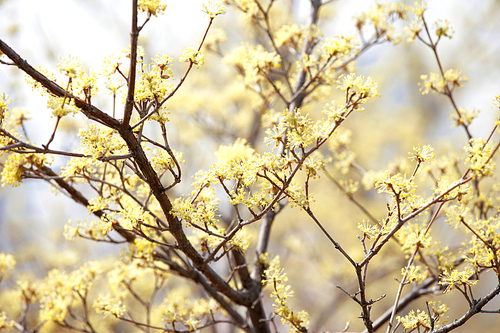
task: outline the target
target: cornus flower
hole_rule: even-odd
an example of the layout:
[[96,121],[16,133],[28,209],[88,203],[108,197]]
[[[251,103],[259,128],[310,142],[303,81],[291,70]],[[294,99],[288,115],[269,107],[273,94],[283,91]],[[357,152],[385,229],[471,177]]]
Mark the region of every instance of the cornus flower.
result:
[[72,99],[62,98],[63,97],[50,96],[47,104],[47,108],[52,110],[52,115],[55,117],[62,117],[72,113],[73,115],[78,112],[78,108],[74,105],[74,100]]
[[267,52],[262,45],[253,46],[248,43],[234,50],[232,53],[225,57],[226,62],[234,65],[244,72],[244,81],[248,84],[254,84],[263,81],[267,81],[266,76],[274,69],[279,69],[281,66],[281,57],[275,52]]
[[348,103],[354,106],[360,111],[364,111],[364,108],[357,106],[365,103],[368,98],[379,97],[377,90],[377,84],[369,77],[365,79],[363,76],[358,76],[354,73],[347,75],[342,75],[338,81],[339,84],[337,88],[343,91],[345,91],[348,99]]
[[294,293],[289,285],[287,285],[288,279],[287,275],[281,267],[279,256],[274,257],[270,262],[267,256],[262,255],[260,260],[267,262],[267,268],[264,272],[265,279],[261,282],[265,285],[273,285],[274,291],[270,294],[275,300],[273,304],[274,312],[277,316],[281,317],[282,324],[289,324],[294,332],[304,332],[309,324],[309,316],[306,311],[295,312],[288,306],[288,299],[292,297]]
[[495,169],[496,165],[490,157],[493,151],[492,147],[486,143],[483,139],[470,139],[470,145],[465,147],[465,149],[469,154],[465,161],[466,166],[472,171],[474,177],[477,178],[491,176],[493,175],[493,170]]
[[12,102],[4,92],[1,96],[0,94],[0,126],[3,122],[3,118],[4,120],[8,115],[8,109],[9,111],[8,104],[10,104]]
[[16,262],[13,256],[9,254],[3,253],[5,252],[0,252],[0,280],[1,282],[2,278],[8,270],[10,270],[15,266]]
[[427,313],[419,310],[418,309],[416,314],[414,310],[410,310],[410,311],[407,316],[401,317],[397,316],[397,320],[402,324],[403,328],[408,329],[416,329],[420,327],[421,327],[425,330],[430,330],[431,328],[430,323],[430,319]]
[[463,271],[459,271],[455,269],[451,270],[447,270],[442,273],[439,279],[439,284],[444,285],[446,288],[445,292],[447,293],[459,287],[466,286],[472,286],[477,284],[478,280],[471,279],[475,273],[475,271],[469,267],[465,267]]
[[421,162],[428,161],[434,158],[435,156],[433,150],[433,148],[429,145],[425,146],[422,148],[418,145],[413,147],[413,152],[408,152],[411,156],[408,158],[413,159],[414,159],[420,163]]
[[438,20],[435,24],[435,32],[438,37],[446,37],[450,39],[451,39],[454,33],[454,30],[449,26],[450,22],[447,20]]
[[445,94],[452,90],[455,87],[463,87],[463,83],[467,81],[467,77],[460,75],[462,71],[458,70],[450,69],[445,72],[443,77],[436,73],[431,73],[428,75],[421,75],[420,78],[423,81],[419,84],[422,95],[426,95],[431,91],[442,94]]
[[198,66],[198,67],[204,64],[204,57],[202,53],[195,48],[193,47],[188,47],[183,50],[183,53],[179,60],[183,62],[190,62]]
[[166,7],[166,5],[163,0],[139,0],[138,4],[138,8],[143,12],[146,12],[151,15],[156,16],[163,13]]
[[213,3],[214,2],[209,0],[207,4],[202,4],[203,10],[203,11],[209,18],[213,19],[219,15],[225,14],[225,7],[218,3],[219,2]]
[[79,60],[76,58],[69,56],[68,58],[64,58],[62,59],[63,61],[56,66],[59,67],[60,72],[63,73],[68,76],[68,77],[73,78],[77,77],[83,70]]
[[458,109],[458,113],[454,111],[448,115],[453,122],[452,127],[457,127],[463,125],[469,126],[475,118],[479,115],[480,111],[481,110],[476,110],[468,111],[467,107],[463,107]]

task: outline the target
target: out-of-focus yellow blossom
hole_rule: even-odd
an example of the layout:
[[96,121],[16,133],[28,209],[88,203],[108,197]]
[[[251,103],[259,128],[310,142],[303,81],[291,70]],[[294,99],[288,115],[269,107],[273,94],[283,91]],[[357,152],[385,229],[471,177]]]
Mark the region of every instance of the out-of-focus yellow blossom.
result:
[[15,107],[11,110],[10,110],[8,119],[6,125],[6,127],[12,128],[16,128],[22,125],[24,121],[32,119],[31,118],[30,113],[27,109],[19,107]]
[[0,252],[0,281],[1,281],[6,272],[14,268],[16,262],[13,256],[9,254],[3,253],[5,252]]
[[227,36],[226,32],[222,29],[218,28],[213,28],[210,32],[206,38],[204,43],[204,47],[210,50],[217,50],[218,44],[222,43],[226,41],[227,41]]
[[428,75],[421,75],[420,78],[423,82],[419,83],[422,95],[426,95],[431,91],[442,94],[446,94],[453,90],[456,87],[463,87],[463,83],[467,81],[467,77],[460,75],[462,71],[458,70],[450,69],[445,72],[443,77],[436,73],[431,73]]
[[3,92],[1,96],[0,94],[0,126],[4,127],[3,126],[4,124],[3,120],[9,117],[9,111],[8,104],[12,103],[11,102],[11,99],[4,93]]
[[172,325],[177,322],[186,325],[191,330],[195,331],[204,320],[210,320],[214,314],[220,311],[220,307],[213,298],[207,299],[202,298],[194,299],[190,298],[192,291],[186,286],[171,289],[160,305],[160,309],[162,316],[162,320],[167,323]]
[[454,33],[454,31],[450,26],[450,22],[447,20],[438,20],[435,24],[435,32],[436,34],[439,38],[444,37],[451,39]]
[[100,265],[96,262],[88,262],[79,269],[69,273],[56,269],[50,271],[39,287],[40,311],[40,319],[45,320],[60,322],[64,321],[69,309],[73,302],[81,297],[85,298],[97,277],[101,272]]
[[479,115],[480,111],[481,110],[476,110],[468,111],[467,107],[463,107],[458,109],[458,115],[455,111],[449,114],[450,119],[453,121],[452,127],[457,127],[462,125],[469,126],[475,118]]
[[260,11],[258,6],[255,0],[231,0],[234,4],[241,12],[243,16],[246,21],[249,21],[253,19],[261,19],[262,17],[263,16],[259,16]]
[[119,318],[123,316],[127,311],[127,309],[123,302],[120,298],[114,297],[108,294],[109,295],[101,295],[93,302],[93,307],[97,313],[102,313],[105,318],[110,315],[115,316],[113,317]]
[[[70,219],[65,226],[63,235],[68,241],[72,241],[76,238],[81,236],[83,237],[87,237],[94,240],[100,241],[105,240],[107,235],[112,229],[112,223],[104,219],[98,220],[86,221],[82,222],[79,220],[76,221],[75,227]],[[95,206],[91,206],[96,210],[97,210]]]
[[285,46],[289,47],[298,51],[302,46],[303,42],[306,37],[312,41],[317,40],[324,35],[318,26],[314,25],[310,26],[306,25],[291,24],[282,26],[275,34],[275,42],[278,47]]
[[337,36],[334,38],[325,38],[325,42],[321,44],[322,55],[329,58],[333,57],[337,57],[339,58],[349,54],[358,46],[358,42],[354,36]]
[[356,27],[361,31],[366,26],[373,28],[377,37],[381,37],[385,36],[386,40],[396,44],[400,42],[401,36],[396,33],[394,22],[397,19],[407,20],[409,10],[408,6],[403,3],[395,2],[387,2],[380,4],[380,3],[370,7],[369,10],[356,17]]
[[246,84],[253,84],[259,82],[263,82],[267,81],[266,77],[272,70],[281,68],[281,57],[275,52],[267,52],[261,44],[256,46],[246,43],[233,51],[233,52],[224,58],[227,63],[235,65],[240,70],[244,73],[244,80]]
[[13,327],[15,322],[7,317],[7,313],[6,315],[5,311],[1,311],[0,314],[0,330],[12,328]]

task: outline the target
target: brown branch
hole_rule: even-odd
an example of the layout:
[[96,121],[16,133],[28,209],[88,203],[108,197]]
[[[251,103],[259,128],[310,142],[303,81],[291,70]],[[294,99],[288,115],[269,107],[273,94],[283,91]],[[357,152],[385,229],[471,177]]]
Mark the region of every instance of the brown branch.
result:
[[136,76],[137,54],[138,41],[139,31],[137,25],[137,0],[132,0],[132,24],[130,38],[131,38],[130,63],[128,78],[128,88],[124,112],[124,115],[122,123],[124,126],[128,126],[130,121],[134,104],[135,86]]
[[444,333],[449,332],[463,325],[474,315],[481,312],[483,307],[491,301],[495,297],[500,293],[500,283],[489,293],[485,297],[475,301],[471,305],[469,310],[460,318],[455,320],[451,323],[443,326],[431,332],[433,333]]
[[30,65],[27,61],[23,59],[12,49],[4,42],[0,39],[0,51],[1,51],[14,62],[17,67],[37,81],[51,93],[59,97],[63,97],[66,96],[74,100],[75,106],[78,107],[85,116],[90,119],[105,125],[116,130],[121,126],[120,122],[94,106],[89,104],[70,93],[38,71]]

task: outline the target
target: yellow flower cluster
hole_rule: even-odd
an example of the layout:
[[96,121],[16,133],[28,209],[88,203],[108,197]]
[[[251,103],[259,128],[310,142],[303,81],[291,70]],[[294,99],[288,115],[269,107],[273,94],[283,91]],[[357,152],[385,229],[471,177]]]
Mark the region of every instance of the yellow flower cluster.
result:
[[[416,314],[414,310],[411,310],[406,316],[402,317],[398,316],[396,319],[400,322],[405,329],[412,331],[422,328],[426,331],[431,330],[431,319],[427,313],[418,309]],[[433,302],[428,302],[432,315],[432,319],[433,327],[437,328],[447,321],[447,319],[441,320],[441,318],[449,309],[445,304]]]
[[216,226],[218,223],[218,209],[219,201],[216,197],[213,188],[207,187],[201,189],[194,198],[185,197],[181,197],[174,200],[173,205],[172,213],[188,225],[205,226]]
[[467,77],[461,75],[461,70],[450,69],[445,72],[443,76],[432,72],[428,75],[421,75],[420,78],[423,82],[419,83],[422,95],[426,95],[431,91],[442,94],[447,94],[452,91],[456,87],[463,87],[463,83],[467,81]]
[[282,324],[287,324],[291,326],[293,332],[302,332],[306,331],[309,324],[309,315],[304,311],[295,312],[288,306],[288,299],[293,296],[294,293],[291,289],[290,285],[287,285],[288,279],[287,275],[281,267],[279,256],[274,257],[273,259],[269,261],[269,254],[263,254],[260,259],[261,261],[266,263],[267,267],[264,271],[264,275],[265,279],[262,281],[263,285],[272,285],[274,289],[270,296],[274,298],[273,309],[274,307],[274,313],[281,318]]
[[220,307],[213,298],[206,299],[202,298],[194,299],[190,298],[192,291],[186,285],[169,290],[167,296],[160,305],[160,309],[163,320],[169,324],[174,325],[177,323],[184,325],[193,331],[197,330],[203,320],[211,320],[214,314],[220,311]]
[[443,272],[439,279],[439,284],[444,285],[446,288],[445,293],[449,292],[459,287],[472,286],[477,284],[477,280],[472,279],[475,273],[475,271],[469,267],[465,267],[463,271],[459,271],[455,269],[451,270],[447,270]]
[[12,268],[15,266],[16,262],[13,256],[9,254],[3,253],[5,252],[0,252],[0,282],[8,270],[14,269]]
[[52,115],[59,118],[67,115],[71,113],[73,115],[77,113],[79,109],[75,105],[73,99],[64,98],[51,95],[48,100],[47,104],[47,108],[52,110]]
[[24,154],[13,153],[8,155],[8,159],[4,164],[2,169],[1,176],[2,187],[8,184],[14,187],[18,186],[22,181],[22,179],[25,174],[25,170],[34,169],[42,166],[46,164],[49,165],[51,164],[53,160],[52,156],[45,154],[32,154],[34,153]]
[[86,297],[96,278],[102,271],[100,265],[96,262],[90,262],[86,263],[79,269],[69,273],[56,269],[49,272],[47,276],[38,287],[37,293],[40,301],[40,319],[50,321],[63,322],[68,312],[69,307],[76,301]]
[[435,24],[435,30],[436,36],[440,37],[438,38],[445,37],[451,39],[453,35],[454,31],[450,26],[450,22],[447,20],[438,20]]
[[413,152],[408,153],[412,156],[408,157],[415,160],[420,163],[426,161],[428,161],[434,158],[435,156],[433,149],[430,145],[427,145],[422,148],[418,145],[413,147]]
[[11,102],[11,99],[4,93],[3,92],[1,96],[0,94],[0,125],[2,128],[4,124],[3,120],[9,117],[9,111],[8,104],[12,103]]
[[275,52],[267,52],[262,45],[253,46],[247,43],[234,50],[233,52],[224,58],[226,62],[235,66],[244,73],[244,82],[250,85],[257,83],[266,81],[266,76],[268,76],[273,69],[279,69],[281,66],[281,57]]
[[414,329],[422,327],[422,328],[426,330],[430,330],[431,329],[430,324],[430,319],[427,313],[423,311],[419,310],[418,309],[416,315],[414,311],[415,310],[410,310],[410,311],[407,316],[401,317],[397,316],[397,320],[402,323],[403,328],[408,329]]
[[406,20],[411,7],[399,2],[386,2],[384,3],[379,3],[374,6],[371,6],[369,10],[356,17],[356,26],[361,32],[364,27],[369,27],[375,30],[375,36],[380,37],[384,36],[387,40],[396,44],[400,42],[401,36],[396,33],[394,22],[397,19],[401,19]]
[[214,2],[209,0],[207,4],[202,4],[203,10],[203,11],[209,18],[213,19],[219,15],[225,14],[225,7],[218,3],[219,2],[213,3]]
[[[151,163],[155,171],[160,174],[166,171],[174,169],[176,167],[173,159],[167,151],[163,150],[157,150],[155,149],[151,158]],[[183,163],[183,156],[182,152],[178,152],[174,150],[172,150],[176,160],[180,163]]]
[[142,102],[146,101],[151,102],[160,101],[166,97],[173,89],[173,82],[172,84],[173,74],[171,70],[173,59],[165,55],[158,54],[152,61],[153,62],[147,66],[143,66],[141,70],[141,74],[136,83],[136,89],[134,98],[136,102]]
[[115,316],[113,317],[119,318],[123,316],[127,311],[127,309],[122,300],[116,297],[111,296],[109,295],[101,295],[93,302],[93,307],[97,313],[102,313],[105,318],[110,315]]
[[493,148],[489,145],[482,139],[470,139],[470,145],[465,147],[465,149],[469,154],[465,161],[466,166],[471,170],[473,177],[478,178],[492,176],[495,168],[496,164],[491,158]]
[[180,58],[179,61],[184,62],[189,62],[193,64],[198,66],[198,67],[204,64],[204,57],[202,52],[198,50],[194,47],[188,47],[183,50],[183,53]]
[[4,312],[6,311],[1,311],[0,314],[0,330],[7,329],[9,329],[13,327],[15,322],[7,317],[7,314]]
[[413,265],[409,267],[404,267],[401,271],[402,276],[404,276],[407,283],[420,282],[426,279],[429,273],[426,269],[424,272],[421,272],[422,267],[420,266],[413,266]]
[[106,235],[112,230],[111,222],[105,221],[103,217],[103,219],[99,220],[86,221],[82,222],[79,220],[76,221],[75,227],[70,219],[65,226],[63,235],[67,240],[72,241],[78,237],[86,237],[94,240],[101,241],[106,239]]
[[310,26],[306,25],[291,24],[282,26],[275,34],[275,42],[278,47],[285,46],[293,49],[299,51],[302,45],[305,38],[307,38],[312,41],[313,40],[317,40],[324,35],[323,34],[320,28],[315,25]]
[[166,7],[166,5],[163,0],[139,0],[138,4],[138,8],[143,12],[147,12],[149,15],[158,16],[158,15],[163,13]]
[[79,133],[81,148],[84,154],[91,156],[95,160],[102,157],[108,157],[115,154],[127,154],[128,149],[124,141],[112,130],[106,127],[94,124],[90,124],[88,127],[81,129]]
[[232,3],[239,9],[243,16],[245,21],[249,21],[253,19],[260,19],[263,17],[259,16],[260,11],[258,6],[255,0],[231,0]]
[[90,74],[86,74],[83,70],[83,68],[80,62],[77,58],[69,56],[68,58],[62,58],[62,62],[56,65],[58,66],[60,72],[69,77],[69,81],[67,90],[72,93],[83,97],[95,95],[97,92],[97,81],[96,74],[92,72]]

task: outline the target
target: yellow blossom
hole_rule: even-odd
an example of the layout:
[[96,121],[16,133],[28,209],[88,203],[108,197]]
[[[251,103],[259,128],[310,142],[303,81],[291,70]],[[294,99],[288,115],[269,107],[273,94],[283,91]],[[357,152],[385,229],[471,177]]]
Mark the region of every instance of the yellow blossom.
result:
[[204,64],[204,57],[201,51],[198,50],[194,47],[188,47],[183,50],[183,53],[180,58],[179,61],[185,62],[189,62],[193,64],[198,66],[198,67]]
[[209,0],[207,4],[202,4],[203,10],[203,11],[209,18],[213,19],[219,15],[225,14],[225,7],[218,3],[219,2],[213,3],[214,2]]
[[3,253],[5,252],[0,252],[0,280],[1,282],[2,278],[8,270],[10,270],[15,266],[16,262],[13,256],[9,254]]
[[422,148],[418,145],[413,147],[413,152],[408,153],[412,156],[408,157],[411,159],[414,159],[419,162],[429,161],[435,157],[435,155],[433,151],[433,148],[429,145],[425,146]]
[[450,26],[450,22],[447,20],[438,20],[435,24],[435,31],[436,35],[440,38],[442,37],[446,37],[450,39],[452,38],[454,31]]
[[459,271],[455,269],[451,270],[447,270],[443,272],[439,280],[439,284],[444,285],[446,288],[445,292],[447,293],[453,290],[458,286],[460,287],[465,286],[471,286],[475,285],[479,281],[471,279],[475,272],[469,267],[465,267],[463,271]]
[[68,58],[62,58],[62,62],[61,62],[56,66],[59,67],[60,72],[65,74],[66,75],[71,78],[75,78],[81,74],[83,70],[80,62],[77,58],[70,56],[66,57]]
[[495,169],[496,165],[490,157],[493,152],[493,148],[489,145],[482,139],[470,139],[470,145],[464,148],[469,154],[465,161],[466,166],[471,170],[473,177],[477,178],[491,176],[493,175],[493,170]]
[[156,16],[163,13],[166,7],[166,5],[163,0],[139,0],[138,4],[138,8],[143,12],[146,12],[151,15]]

